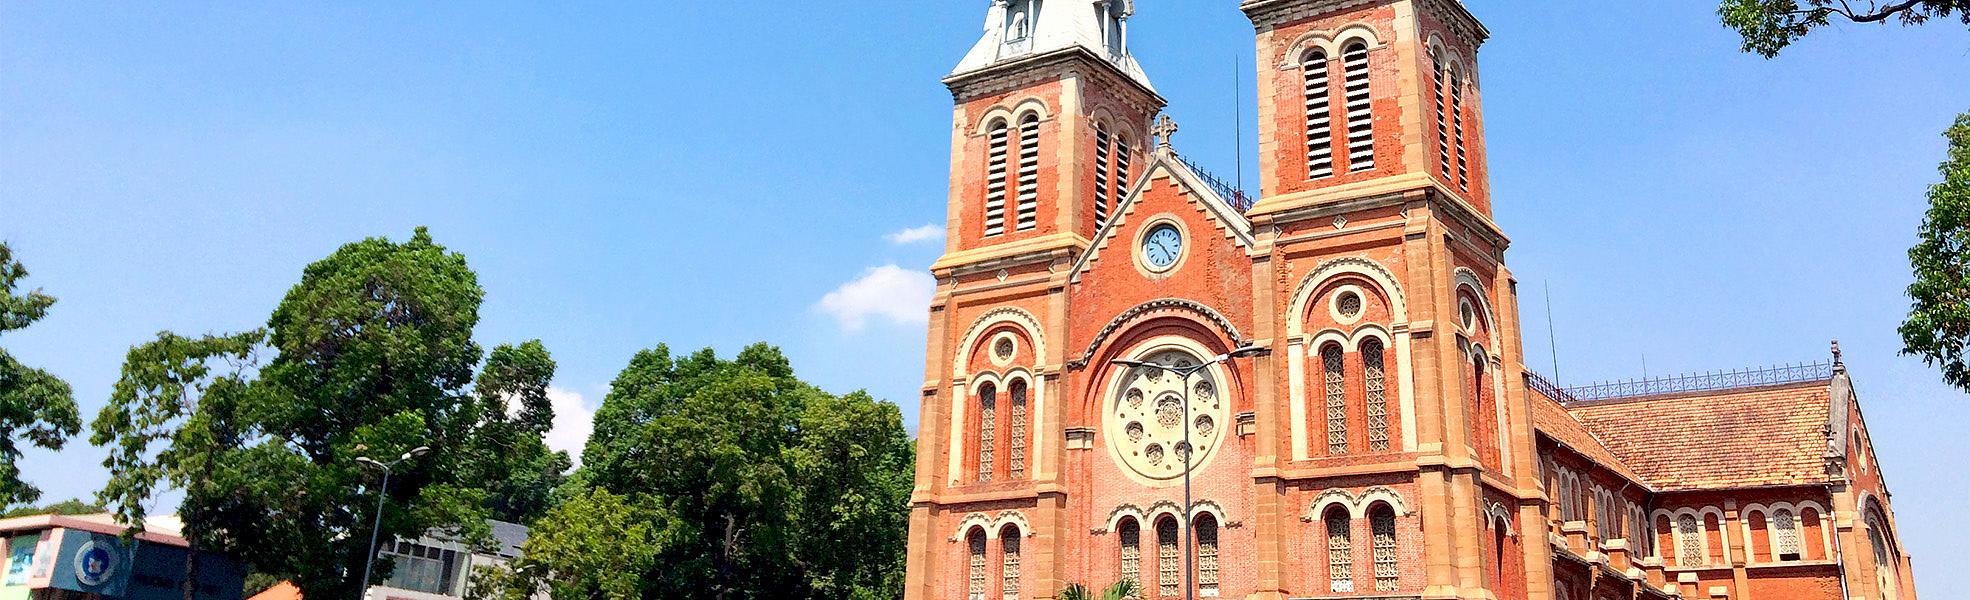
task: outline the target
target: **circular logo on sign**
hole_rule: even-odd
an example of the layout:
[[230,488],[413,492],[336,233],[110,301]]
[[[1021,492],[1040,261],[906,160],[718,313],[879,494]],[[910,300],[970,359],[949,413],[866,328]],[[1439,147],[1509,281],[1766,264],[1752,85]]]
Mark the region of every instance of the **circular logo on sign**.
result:
[[107,583],[116,572],[118,557],[115,547],[94,540],[85,543],[76,554],[75,562],[76,578],[84,586],[99,586]]

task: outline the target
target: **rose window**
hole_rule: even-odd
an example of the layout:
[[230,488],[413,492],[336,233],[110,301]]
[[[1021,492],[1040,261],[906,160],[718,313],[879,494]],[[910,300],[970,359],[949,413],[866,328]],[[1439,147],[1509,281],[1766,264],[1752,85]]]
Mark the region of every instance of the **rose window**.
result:
[[[1225,370],[1220,364],[1193,373],[1187,380],[1176,372],[1146,367],[1124,369],[1107,394],[1106,430],[1120,434],[1104,436],[1117,460],[1137,475],[1154,480],[1171,480],[1182,476],[1186,458],[1194,469],[1201,468],[1221,444],[1226,432],[1219,426],[1229,418],[1230,405],[1221,394]],[[1173,368],[1192,367],[1201,363],[1197,352],[1165,346],[1132,359]],[[1185,385],[1190,391],[1188,416],[1184,409]],[[1191,439],[1185,444],[1186,432]]]

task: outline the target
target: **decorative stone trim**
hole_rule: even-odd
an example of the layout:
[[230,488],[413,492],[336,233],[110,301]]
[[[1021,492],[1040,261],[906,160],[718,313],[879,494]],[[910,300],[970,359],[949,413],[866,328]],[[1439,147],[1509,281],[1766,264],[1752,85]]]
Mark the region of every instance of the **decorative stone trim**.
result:
[[1140,316],[1159,311],[1189,312],[1203,317],[1227,336],[1234,347],[1246,346],[1249,342],[1226,317],[1206,305],[1185,299],[1165,298],[1140,304],[1125,311],[1113,319],[1097,334],[1080,356],[1068,362],[1066,367],[1079,370],[1086,367],[1094,355],[1109,338],[1123,327]]

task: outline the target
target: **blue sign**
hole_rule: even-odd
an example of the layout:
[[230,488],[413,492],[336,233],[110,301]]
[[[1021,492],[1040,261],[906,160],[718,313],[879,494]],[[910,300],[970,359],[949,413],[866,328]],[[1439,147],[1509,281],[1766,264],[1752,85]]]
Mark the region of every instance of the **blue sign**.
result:
[[98,540],[92,539],[82,545],[75,557],[76,578],[82,585],[92,587],[101,586],[109,582],[116,572],[121,561],[121,554],[117,546],[105,544]]

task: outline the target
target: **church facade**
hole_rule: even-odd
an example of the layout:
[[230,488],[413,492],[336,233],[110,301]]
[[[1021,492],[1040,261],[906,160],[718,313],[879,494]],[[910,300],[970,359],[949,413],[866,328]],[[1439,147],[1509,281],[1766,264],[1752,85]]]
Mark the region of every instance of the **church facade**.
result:
[[955,97],[947,246],[935,272],[905,590],[907,600],[1051,599],[1070,583],[1140,582],[1143,598],[1310,598],[1903,600],[1916,597],[1880,466],[1874,459],[1851,381],[1838,359],[1800,367],[1582,389],[1557,389],[1524,366],[1516,285],[1503,257],[1510,240],[1491,218],[1477,52],[1488,32],[1457,0],[1248,0],[1241,5],[1256,29],[1261,197],[1251,198],[1186,163],[1171,145],[1165,102],[1128,50],[1129,0],[993,0],[979,42],[944,81]]

